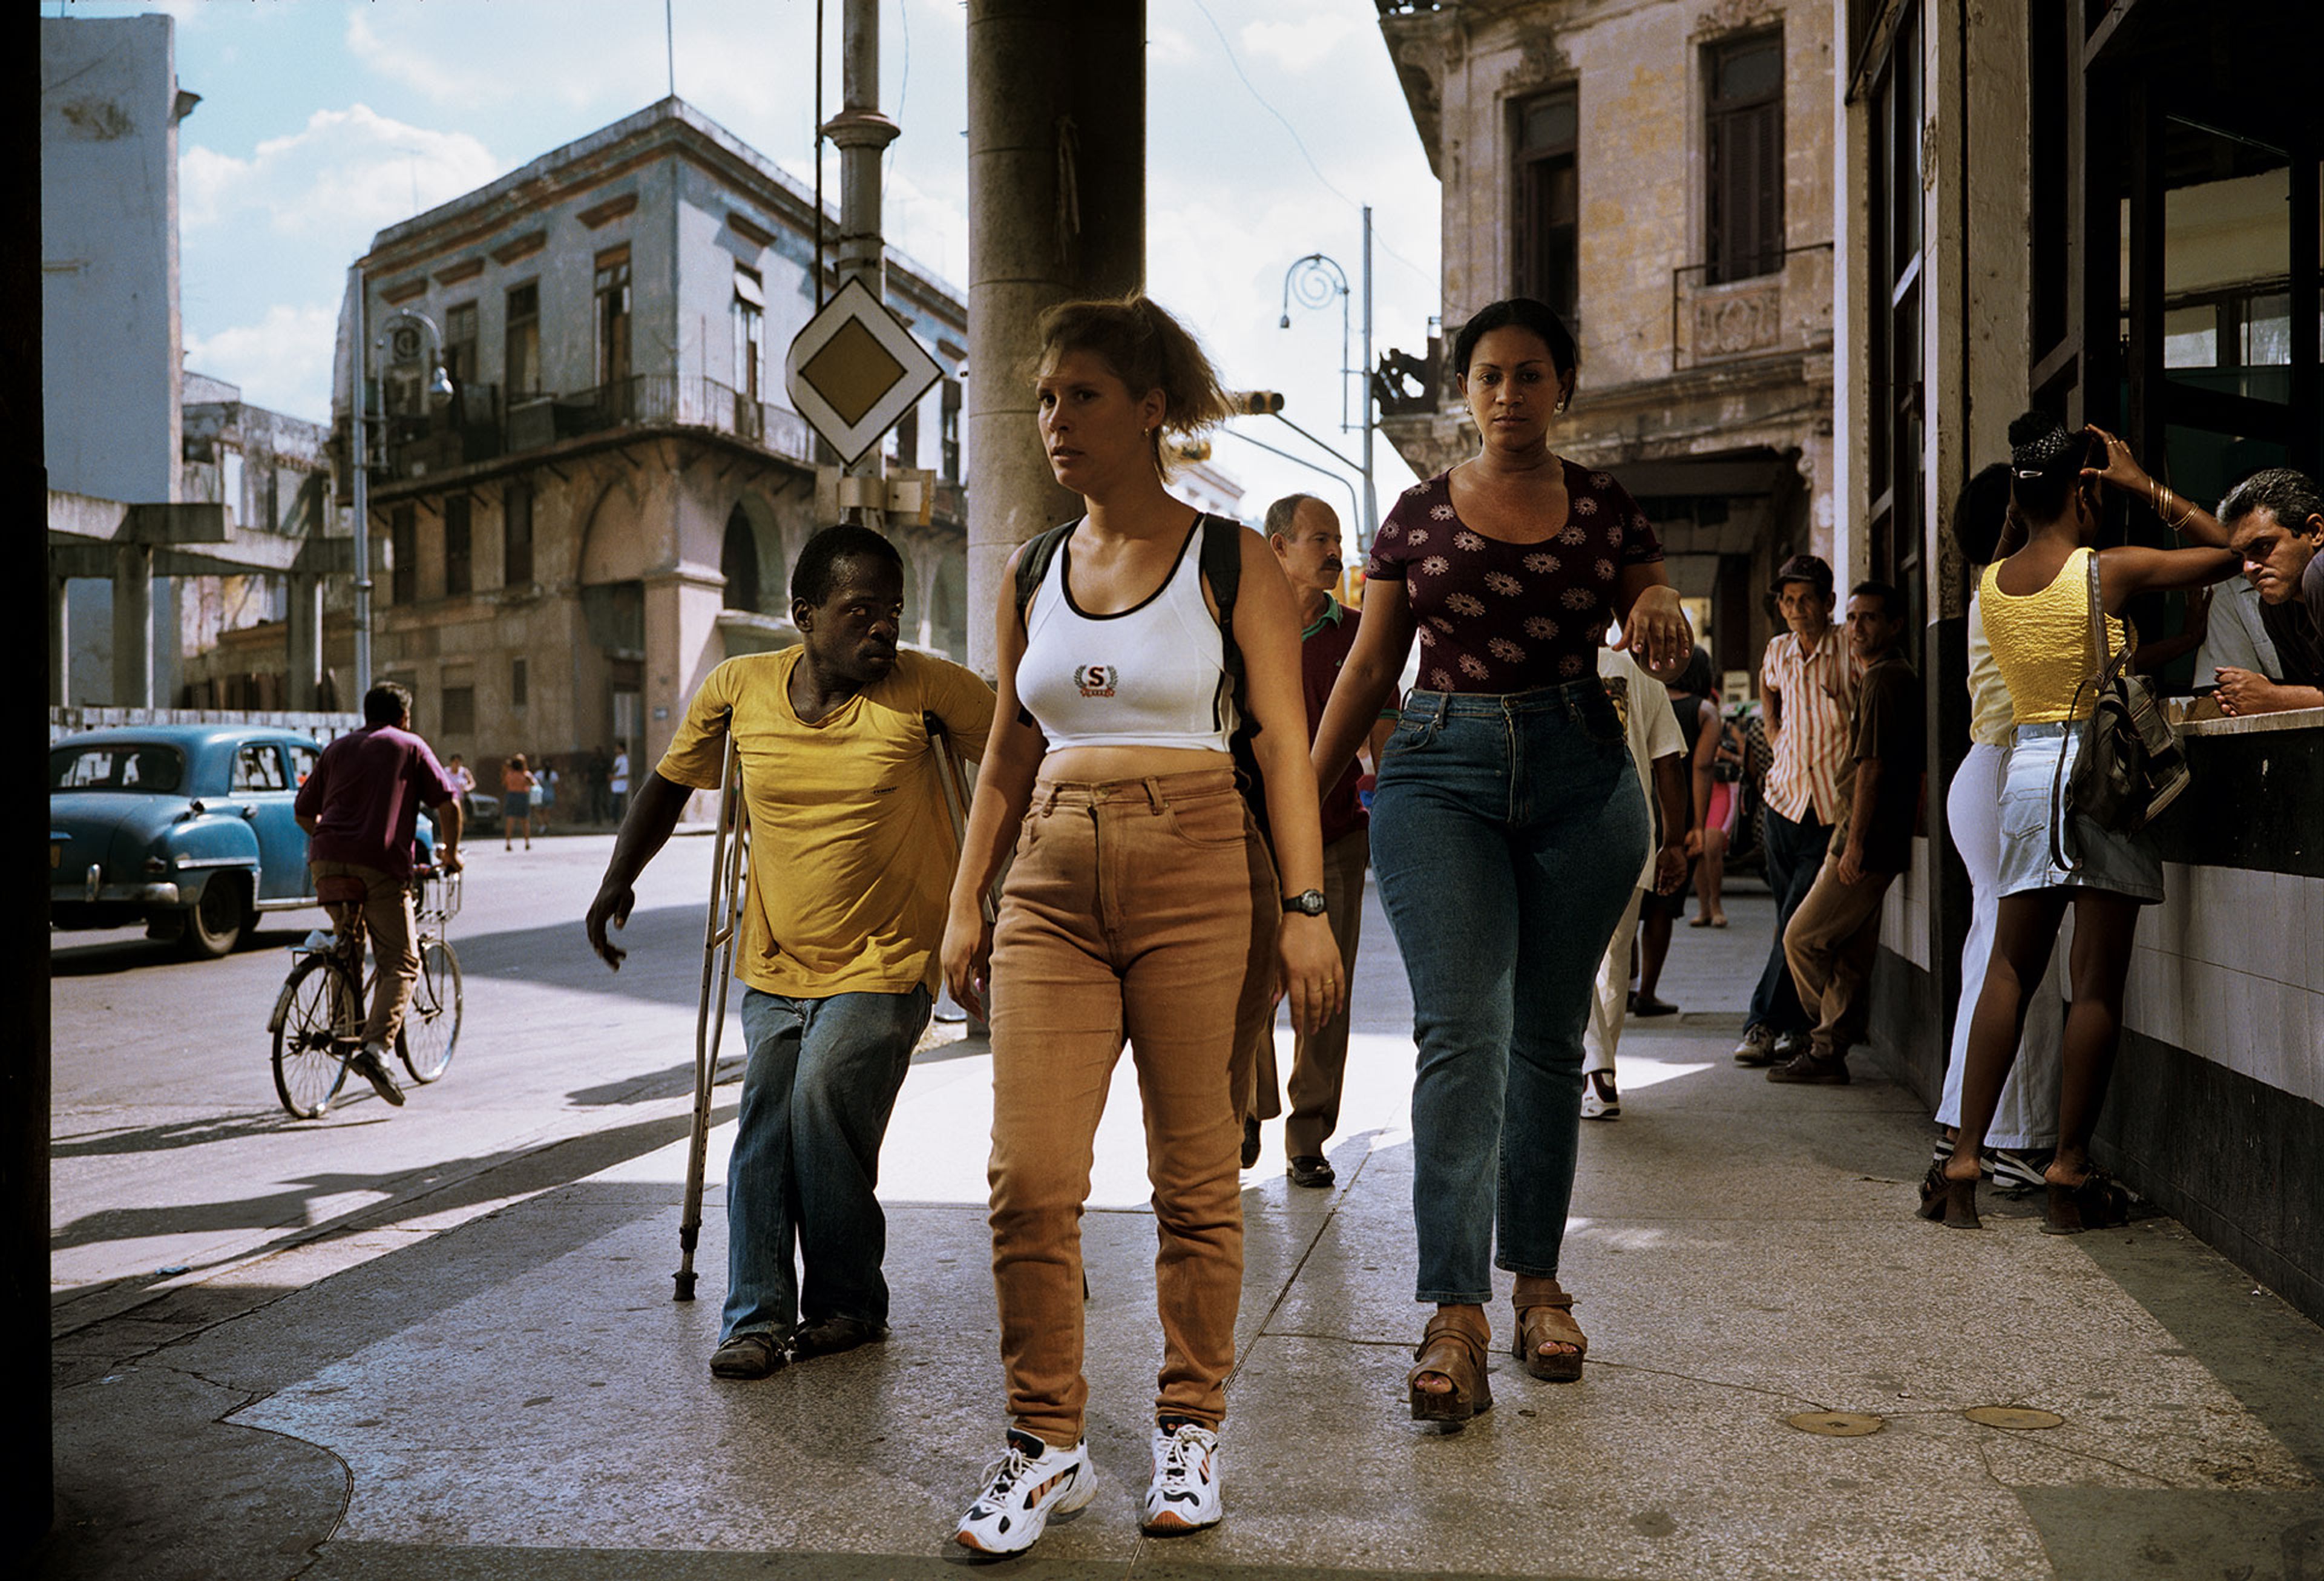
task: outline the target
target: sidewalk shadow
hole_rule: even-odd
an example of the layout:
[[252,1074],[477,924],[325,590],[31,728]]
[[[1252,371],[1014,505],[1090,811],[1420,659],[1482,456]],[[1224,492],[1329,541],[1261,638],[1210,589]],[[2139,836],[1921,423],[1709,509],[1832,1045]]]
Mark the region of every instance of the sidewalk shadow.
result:
[[[633,1122],[535,1148],[517,1147],[393,1173],[335,1172],[309,1176],[290,1189],[182,1207],[109,1210],[94,1213],[58,1227],[50,1237],[52,1249],[67,1249],[106,1241],[199,1231],[278,1230],[282,1234],[251,1254],[263,1256],[294,1244],[321,1244],[562,1188],[687,1138],[692,1116],[681,1114]],[[357,1191],[385,1192],[389,1200],[365,1204],[314,1227],[306,1223],[310,1201]],[[70,1307],[146,1281],[141,1274],[78,1287],[52,1295],[51,1310]],[[713,1127],[733,1120],[736,1107],[731,1105],[712,1111]]]

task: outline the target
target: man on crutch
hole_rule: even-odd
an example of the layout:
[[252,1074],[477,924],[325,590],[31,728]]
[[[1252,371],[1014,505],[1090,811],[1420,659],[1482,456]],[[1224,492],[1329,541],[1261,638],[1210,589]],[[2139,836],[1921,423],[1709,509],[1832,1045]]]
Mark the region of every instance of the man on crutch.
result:
[[586,923],[591,947],[616,970],[625,953],[606,936],[630,916],[635,879],[669,837],[692,790],[720,789],[726,734],[733,732],[752,842],[734,971],[746,987],[741,1011],[749,1057],[728,1179],[729,1286],[712,1373],[729,1379],[761,1379],[789,1362],[845,1350],[886,1337],[885,1221],[874,1195],[880,1147],[913,1049],[928,1021],[955,850],[925,717],[936,716],[964,755],[980,756],[992,721],[993,692],[969,670],[898,647],[904,579],[897,549],[870,528],[840,524],[816,533],[793,569],[791,615],[803,641],[798,648],[726,660],[704,681],[660,763],[641,778]]

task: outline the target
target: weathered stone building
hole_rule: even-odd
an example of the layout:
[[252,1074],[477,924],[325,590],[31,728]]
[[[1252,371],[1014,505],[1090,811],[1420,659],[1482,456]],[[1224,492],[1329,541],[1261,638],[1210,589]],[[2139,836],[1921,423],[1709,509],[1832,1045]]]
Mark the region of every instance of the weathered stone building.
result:
[[[654,761],[702,677],[723,658],[796,640],[788,615],[788,568],[823,518],[815,501],[818,443],[780,391],[782,351],[816,310],[814,198],[769,161],[685,103],[671,98],[558,150],[482,189],[380,233],[357,265],[374,384],[370,532],[389,544],[392,569],[375,592],[374,675],[413,689],[421,727],[440,750],[489,763],[513,751],[574,759],[626,741],[636,763]],[[948,373],[884,441],[894,465],[936,474],[934,522],[890,523],[907,562],[906,640],[954,654],[965,652],[958,367],[966,351],[965,307],[952,289],[891,253],[887,299]],[[438,344],[454,393],[439,410],[423,393]],[[355,339],[352,289],[340,332],[338,389],[346,390]]]
[[1477,308],[1513,294],[1540,297],[1566,315],[1580,339],[1580,392],[1552,439],[1562,453],[1615,471],[1662,530],[1675,581],[1724,670],[1752,670],[1768,630],[1762,598],[1773,566],[1795,549],[1830,553],[1836,529],[1831,477],[1831,4],[1811,0],[1380,0],[1382,31],[1443,192],[1443,328],[1424,358],[1391,353],[1386,365],[1402,393],[1384,404],[1383,431],[1424,477],[1475,451],[1478,439],[1442,362],[1442,347]]
[[[344,570],[327,577],[295,561],[285,572],[250,570],[180,578],[156,596],[168,614],[174,641],[155,655],[161,695],[181,707],[265,710],[345,707],[329,670],[349,662],[352,574]],[[327,427],[244,402],[238,386],[190,371],[183,378],[180,501],[222,504],[229,520],[252,532],[310,541],[345,533],[332,500]],[[315,671],[293,680],[300,655]],[[327,604],[332,626],[327,652],[322,630]]]

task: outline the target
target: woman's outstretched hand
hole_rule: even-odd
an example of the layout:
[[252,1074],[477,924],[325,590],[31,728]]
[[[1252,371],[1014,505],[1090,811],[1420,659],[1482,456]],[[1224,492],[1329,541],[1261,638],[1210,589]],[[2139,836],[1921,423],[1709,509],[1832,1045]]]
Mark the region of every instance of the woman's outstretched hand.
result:
[[1316,1032],[1335,1015],[1346,1001],[1347,985],[1341,981],[1341,951],[1326,918],[1296,913],[1285,915],[1278,937],[1278,970],[1283,996],[1289,1000],[1293,1026],[1302,1033]]

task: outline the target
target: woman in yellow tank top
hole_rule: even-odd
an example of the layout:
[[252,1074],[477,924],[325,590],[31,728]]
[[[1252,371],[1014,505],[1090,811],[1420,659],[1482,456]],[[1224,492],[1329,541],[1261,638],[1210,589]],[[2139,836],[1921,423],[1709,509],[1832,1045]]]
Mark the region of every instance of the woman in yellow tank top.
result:
[[1922,1187],[1922,1216],[1974,1229],[1980,1149],[2018,1048],[2030,987],[2040,981],[2070,903],[2077,921],[2070,964],[2071,999],[2062,1038],[2057,1150],[2047,1170],[2046,1231],[2064,1234],[2122,1220],[2127,1198],[2089,1163],[2088,1150],[2118,1046],[2124,985],[2140,907],[2163,899],[2161,866],[2150,836],[2116,834],[2074,814],[2063,845],[2079,864],[2066,870],[2052,862],[2053,787],[2061,764],[2070,773],[2082,721],[2091,712],[2099,659],[2090,634],[2088,581],[2093,555],[2098,568],[2108,652],[2135,643],[2135,633],[2118,613],[2136,595],[2211,585],[2236,572],[2237,561],[2223,550],[2092,547],[2099,520],[2097,473],[2106,461],[2095,438],[2030,411],[2012,423],[2012,502],[2029,532],[2024,548],[1986,570],[1978,593],[1987,639],[2010,691],[2015,722],[2001,800],[2000,896],[1991,958],[1970,1025],[1958,1137],[1950,1158],[1932,1167]]

